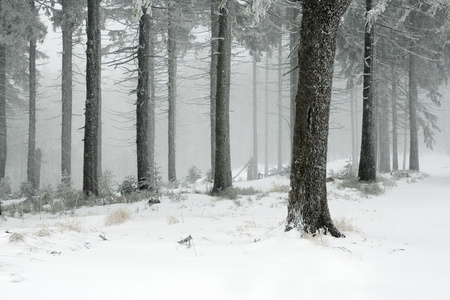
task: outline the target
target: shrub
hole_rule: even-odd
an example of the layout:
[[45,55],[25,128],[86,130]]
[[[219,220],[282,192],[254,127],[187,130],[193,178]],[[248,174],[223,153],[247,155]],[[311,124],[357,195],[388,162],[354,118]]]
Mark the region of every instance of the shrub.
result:
[[188,169],[188,174],[186,177],[186,182],[191,184],[196,182],[197,180],[201,178],[201,171],[195,166],[193,166]]
[[129,195],[137,191],[138,186],[137,185],[137,180],[135,176],[129,175],[131,176],[126,176],[122,183],[118,186],[117,192],[121,194],[122,195]]
[[11,180],[7,177],[3,177],[5,178],[1,178],[0,183],[0,199],[4,199],[4,200],[12,198],[11,197],[12,190],[11,187]]

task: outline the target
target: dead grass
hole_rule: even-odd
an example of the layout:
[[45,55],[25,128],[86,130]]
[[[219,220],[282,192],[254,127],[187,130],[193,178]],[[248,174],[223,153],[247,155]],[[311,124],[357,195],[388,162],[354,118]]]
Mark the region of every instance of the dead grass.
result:
[[169,216],[167,222],[169,225],[174,224],[180,223],[179,219],[175,216]]
[[16,233],[12,233],[12,234],[9,238],[9,242],[12,243],[24,242],[25,240],[24,235],[20,233],[14,232]]
[[67,219],[62,221],[58,221],[55,225],[56,227],[60,229],[61,232],[68,231],[80,232],[83,230],[82,221],[78,219],[72,218],[74,219]]
[[110,213],[108,217],[105,220],[105,226],[118,225],[123,223],[131,219],[132,215],[129,209],[125,208],[118,208]]
[[342,217],[342,218],[333,220],[334,224],[339,231],[352,232],[360,233],[361,232],[360,229],[352,224],[353,219],[347,219],[349,218]]

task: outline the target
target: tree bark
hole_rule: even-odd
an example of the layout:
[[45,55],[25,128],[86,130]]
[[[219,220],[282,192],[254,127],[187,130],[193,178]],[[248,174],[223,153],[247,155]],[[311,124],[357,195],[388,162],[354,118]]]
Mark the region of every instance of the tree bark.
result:
[[176,29],[174,17],[174,4],[172,0],[168,0],[168,78],[168,100],[169,104],[168,115],[168,178],[169,182],[174,182],[177,180],[176,173],[176,155],[175,146],[176,108]]
[[264,147],[265,151],[264,166],[264,175],[266,178],[269,174],[269,98],[268,94],[269,84],[269,57],[267,52],[266,54],[266,58],[265,79],[265,130]]
[[[417,86],[416,71],[416,67],[415,46],[411,36],[409,43],[409,67],[408,72],[409,86],[408,91],[409,108],[410,140],[409,171],[419,171],[418,137],[417,120],[417,107],[418,95]],[[410,13],[409,18],[410,32],[412,32],[415,26],[415,12],[413,9]],[[410,3],[414,3],[411,0]]]
[[[289,38],[290,42],[290,49],[291,53],[290,60],[290,70],[293,70],[298,67],[298,48],[296,52],[293,47],[296,47],[296,44],[299,39],[300,35],[300,29],[297,25],[297,18],[300,11],[298,7],[293,7],[290,12],[290,26],[289,30],[290,34]],[[298,82],[298,71],[294,71],[289,74],[290,76],[290,136],[291,148],[292,150],[295,118],[295,99],[297,94]],[[297,5],[297,3],[294,4]]]
[[250,167],[252,168],[251,174],[252,174],[250,180],[254,180],[258,178],[258,132],[257,127],[258,129],[257,114],[257,61],[258,53],[253,52],[253,59],[252,63],[253,69],[252,67],[253,73],[253,127],[253,162]]
[[211,139],[211,174],[212,178],[215,168],[215,164],[216,130],[216,100],[217,84],[217,80],[218,44],[219,25],[218,6],[219,2],[216,0],[211,0],[211,52],[210,75],[210,109]]
[[67,14],[71,7],[70,5],[71,1],[64,0],[62,3],[62,7],[63,13],[66,19],[62,26],[63,51],[62,54],[62,118],[61,145],[61,179],[63,183],[70,184],[71,180],[71,167],[72,121],[72,79],[73,75],[72,68],[72,59],[73,41],[72,37],[73,31],[73,23],[68,20]]
[[148,141],[149,117],[149,104],[150,98],[149,81],[150,42],[151,18],[147,13],[147,9],[143,7],[143,13],[140,19],[139,26],[139,37],[138,60],[138,81],[137,94],[136,113],[137,121],[136,126],[137,162],[138,188],[142,190],[146,190],[150,188],[148,179],[150,170],[149,161],[149,145]]
[[[6,172],[7,150],[7,133],[6,110],[6,48],[4,44],[0,43],[0,180],[5,178]],[[0,8],[1,10],[1,3]]]
[[212,193],[213,195],[232,186],[231,158],[230,157],[230,135],[229,112],[230,86],[231,52],[231,44],[232,40],[231,29],[232,22],[230,14],[231,5],[231,1],[226,1],[220,9],[219,26],[219,35],[217,74],[216,112],[216,146],[214,178],[214,183]]
[[100,0],[88,0],[87,39],[88,37],[86,55],[87,59],[86,70],[86,97],[85,120],[84,147],[83,185],[83,190],[86,196],[99,194],[98,183],[98,146],[99,104],[100,88],[99,84],[100,66],[100,48],[99,50],[100,31],[99,20]]
[[[375,104],[373,96],[373,45],[374,27],[367,21],[366,21],[365,30],[364,64],[363,93],[363,112],[361,148],[358,176],[360,181],[372,182],[376,180],[376,173],[375,124]],[[372,0],[366,0],[366,19],[367,20],[368,13],[372,8]]]
[[289,200],[286,230],[297,228],[306,233],[315,234],[322,229],[336,237],[343,236],[333,224],[327,204],[326,179],[327,150],[333,69],[336,46],[336,39],[340,20],[351,0],[322,1],[310,0],[304,0],[301,37],[301,42],[299,50],[299,82],[296,100],[296,115],[291,168],[291,190],[289,194]]
[[155,42],[154,23],[152,16],[150,22],[150,42],[149,73],[150,96],[149,107],[149,120],[148,129],[149,137],[148,135],[149,151],[148,157],[149,165],[149,181],[153,190],[156,190],[157,186],[156,177],[155,150],[156,126],[155,103],[156,99],[155,90],[155,51],[154,46]]
[[[379,149],[380,153],[379,162],[379,171],[382,173],[387,173],[391,172],[390,163],[390,149],[389,145],[390,141],[389,124],[389,120],[388,95],[386,92],[382,92],[379,101],[380,108],[379,121],[379,134],[378,138],[379,142]],[[383,82],[386,84],[387,86],[387,82]]]

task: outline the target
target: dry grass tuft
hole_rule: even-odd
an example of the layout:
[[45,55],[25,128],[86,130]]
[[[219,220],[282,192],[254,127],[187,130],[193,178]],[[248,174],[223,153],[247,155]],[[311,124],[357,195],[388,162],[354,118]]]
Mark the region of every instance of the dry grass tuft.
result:
[[129,209],[125,208],[118,208],[110,213],[110,215],[106,218],[105,222],[105,226],[118,225],[123,223],[131,219],[132,215]]
[[81,232],[83,228],[82,229],[82,224],[81,220],[77,219],[65,219],[67,220],[57,222],[55,225],[55,226],[59,228],[61,232],[68,231]]
[[46,237],[51,235],[51,232],[47,225],[42,225],[41,228],[34,232],[33,235],[37,236],[38,237]]
[[180,222],[179,219],[175,216],[169,216],[167,222],[169,225],[172,224],[176,224]]
[[9,237],[9,241],[10,243],[25,242],[25,239],[23,234],[19,233],[14,233]]
[[360,233],[361,232],[359,228],[358,228],[352,224],[352,219],[348,219],[344,217],[341,217],[343,218],[333,220],[334,224],[339,231],[352,232]]

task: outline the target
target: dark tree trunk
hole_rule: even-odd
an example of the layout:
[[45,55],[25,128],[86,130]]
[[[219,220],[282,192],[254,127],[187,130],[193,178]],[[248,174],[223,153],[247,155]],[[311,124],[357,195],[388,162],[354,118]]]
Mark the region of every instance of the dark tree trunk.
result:
[[[72,79],[73,75],[72,68],[72,55],[73,43],[72,39],[73,29],[73,25],[69,20],[65,20],[62,27],[63,48],[62,57],[62,121],[61,144],[61,178],[63,183],[70,184],[71,180],[71,165],[72,121]],[[70,5],[71,1],[62,1],[62,6],[63,12],[66,16],[67,11],[71,9]]]
[[215,169],[215,165],[216,129],[216,103],[217,81],[217,70],[218,54],[217,56],[218,48],[219,20],[218,11],[218,0],[211,0],[211,52],[210,75],[210,112],[211,134],[211,174],[212,178]]
[[216,146],[215,159],[214,182],[212,193],[215,194],[232,186],[231,160],[230,155],[230,135],[229,112],[230,86],[231,52],[231,45],[232,39],[231,30],[232,22],[230,13],[231,5],[231,1],[226,1],[220,9],[219,26],[217,77],[216,110]]
[[35,177],[34,181],[36,185],[35,189],[36,188],[38,191],[40,188],[41,170],[42,156],[42,152],[40,148],[37,148],[35,154]]
[[392,101],[392,155],[393,159],[392,164],[392,170],[394,171],[398,171],[398,130],[397,107],[397,76],[396,71],[394,66],[391,66],[392,79],[391,80],[392,87],[391,89],[392,97],[391,95]]
[[[411,39],[409,42],[409,68],[408,72],[409,78],[409,90],[408,94],[409,104],[409,113],[410,135],[410,144],[409,167],[409,171],[419,171],[419,159],[417,119],[417,109],[418,93],[417,88],[416,69],[415,42]],[[410,12],[409,19],[410,31],[413,31],[415,27],[415,14],[414,10]],[[410,3],[414,3],[414,1],[410,1]]]
[[168,5],[168,74],[169,79],[168,86],[168,100],[169,104],[168,115],[168,178],[169,182],[174,182],[177,180],[176,175],[176,164],[175,139],[176,131],[175,133],[176,121],[176,74],[176,31],[174,11],[175,7],[173,1],[169,0]]
[[100,72],[100,50],[99,46],[100,36],[99,16],[100,4],[100,0],[88,0],[87,39],[88,37],[86,55],[87,59],[86,70],[86,97],[85,120],[84,147],[83,187],[84,195],[99,195],[98,182],[98,140],[99,110],[100,82],[99,78]]
[[253,69],[252,67],[253,73],[253,129],[253,158],[251,166],[252,170],[251,171],[251,176],[247,179],[254,180],[258,178],[258,132],[257,127],[258,129],[257,118],[257,63],[258,53],[253,52],[253,63],[252,61]]
[[7,133],[6,110],[6,49],[5,45],[0,43],[0,180],[4,178],[6,174],[7,146]]
[[[373,96],[373,40],[374,30],[373,26],[366,22],[365,29],[364,65],[363,94],[363,111],[361,149],[358,176],[361,181],[371,182],[376,180],[376,173],[375,124],[375,104]],[[366,19],[368,13],[372,8],[372,0],[366,0]]]
[[310,0],[303,0],[303,10],[301,40],[299,51],[299,83],[296,101],[296,115],[291,168],[291,192],[290,190],[286,229],[299,228],[305,233],[316,234],[321,228],[336,237],[343,236],[333,224],[327,204],[326,177],[327,150],[333,69],[336,47],[336,39],[340,20],[351,0],[322,1]]
[[137,96],[136,111],[137,121],[136,125],[137,163],[137,169],[138,187],[142,190],[146,190],[150,188],[148,179],[150,171],[149,160],[149,145],[148,141],[149,117],[149,104],[150,100],[149,79],[150,42],[151,18],[147,13],[147,9],[143,7],[143,14],[140,19],[139,26],[139,37],[138,60],[138,79]]
[[[28,148],[27,171],[27,181],[32,184],[33,188],[37,188],[35,180],[35,170],[36,162],[35,164],[36,150],[36,40],[32,37],[29,44],[29,118],[28,141]],[[34,10],[34,1],[31,1],[32,10]]]
[[266,178],[269,174],[269,98],[268,94],[269,82],[269,57],[267,52],[266,54],[266,58],[265,79],[265,132],[264,147],[265,151],[264,166],[264,175]]
[[278,172],[282,172],[282,152],[283,148],[282,143],[282,138],[283,134],[282,127],[282,117],[283,119],[282,112],[283,114],[282,107],[283,103],[282,102],[282,78],[283,80],[282,71],[283,56],[282,51],[282,35],[280,32],[279,36],[278,45],[278,100],[278,140],[277,147],[278,145],[277,154],[278,154],[277,161],[277,168]]
[[155,42],[154,25],[153,19],[151,19],[150,28],[150,43],[149,74],[150,95],[149,110],[148,139],[149,147],[148,145],[149,151],[148,157],[149,165],[149,181],[153,190],[157,189],[156,188],[156,176],[155,153],[156,124],[155,105],[156,98],[155,91],[155,53],[154,46]]

